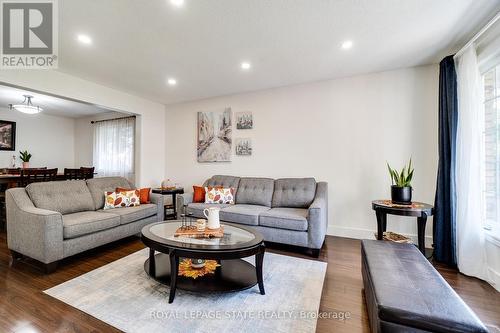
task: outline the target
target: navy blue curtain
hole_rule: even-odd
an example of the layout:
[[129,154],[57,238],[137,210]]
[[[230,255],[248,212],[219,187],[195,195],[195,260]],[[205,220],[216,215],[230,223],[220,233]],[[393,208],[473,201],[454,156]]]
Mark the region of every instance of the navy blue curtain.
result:
[[453,56],[449,56],[440,61],[439,90],[439,161],[437,181],[435,201],[434,230],[434,259],[452,266],[456,266],[456,253],[455,244],[456,234],[455,201],[454,173],[455,167],[456,136],[458,111],[457,96],[457,78]]

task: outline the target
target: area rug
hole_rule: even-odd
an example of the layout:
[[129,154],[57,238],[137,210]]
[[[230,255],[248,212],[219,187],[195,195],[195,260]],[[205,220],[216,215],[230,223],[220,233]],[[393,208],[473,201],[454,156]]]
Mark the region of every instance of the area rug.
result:
[[[177,290],[173,304],[168,304],[169,287],[155,281],[144,272],[143,265],[148,256],[148,248],[135,253],[45,291],[45,293],[95,317],[125,332],[315,332],[320,301],[327,264],[322,262],[274,254],[266,253],[264,260],[264,280],[266,295],[260,295],[258,286],[239,292],[220,294],[201,294]],[[253,263],[254,258],[247,258],[248,261]]]

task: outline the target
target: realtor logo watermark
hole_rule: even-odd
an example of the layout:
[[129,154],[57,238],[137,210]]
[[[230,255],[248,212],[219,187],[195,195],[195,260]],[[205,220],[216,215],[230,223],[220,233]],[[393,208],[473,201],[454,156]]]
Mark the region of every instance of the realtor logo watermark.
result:
[[2,20],[1,29],[1,56],[0,69],[53,69],[58,67],[58,24],[57,0],[34,0],[26,1],[0,0],[0,16]]

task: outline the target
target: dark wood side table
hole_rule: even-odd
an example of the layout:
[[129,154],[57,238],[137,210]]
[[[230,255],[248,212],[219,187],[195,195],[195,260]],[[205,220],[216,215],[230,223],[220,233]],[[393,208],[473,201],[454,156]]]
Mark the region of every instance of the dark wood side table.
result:
[[[183,188],[170,189],[166,189],[156,188],[152,190],[152,193],[160,194],[166,196],[164,195],[168,195],[172,196],[172,204],[170,205],[165,205],[164,208],[164,219],[167,220],[175,220],[177,217],[176,200],[176,196],[177,194],[181,194],[185,193]],[[171,214],[167,214],[167,209],[173,209],[173,213]]]
[[393,205],[390,200],[376,200],[372,202],[372,209],[375,210],[377,221],[377,240],[383,240],[383,234],[386,230],[387,224],[387,214],[404,216],[417,217],[418,241],[418,248],[425,256],[425,230],[427,217],[433,215],[434,209],[432,205],[418,202],[414,202],[410,205]]

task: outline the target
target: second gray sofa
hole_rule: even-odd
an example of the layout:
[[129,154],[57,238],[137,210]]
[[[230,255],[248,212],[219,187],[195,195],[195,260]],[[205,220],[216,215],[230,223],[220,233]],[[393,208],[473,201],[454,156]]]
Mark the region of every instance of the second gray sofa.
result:
[[237,223],[251,227],[260,232],[266,241],[281,243],[310,248],[314,256],[318,256],[326,235],[328,220],[328,186],[326,182],[316,182],[314,178],[289,178],[279,179],[240,177],[217,175],[205,181],[203,186],[221,186],[226,188],[231,187],[236,189],[234,205],[218,204],[193,203],[193,193],[187,193],[177,196],[177,207],[185,207],[187,212],[198,218],[205,218],[202,210],[213,206],[221,208],[220,219],[227,222]]

